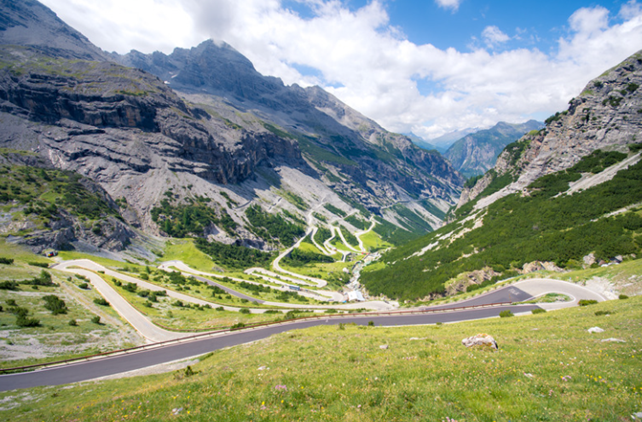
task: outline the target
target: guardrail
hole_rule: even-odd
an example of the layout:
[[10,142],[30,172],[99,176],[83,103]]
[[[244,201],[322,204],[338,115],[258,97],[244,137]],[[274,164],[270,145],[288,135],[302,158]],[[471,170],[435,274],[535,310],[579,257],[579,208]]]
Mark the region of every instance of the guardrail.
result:
[[329,319],[336,319],[356,317],[400,316],[410,314],[422,314],[439,313],[500,306],[511,305],[513,302],[498,302],[489,304],[458,307],[437,309],[421,309],[405,311],[369,312],[330,314],[315,315],[279,321],[273,321],[249,325],[242,327],[221,329],[193,335],[135,347],[111,351],[80,357],[63,360],[10,368],[0,369],[0,374],[23,372],[34,369],[65,365],[106,357],[139,352],[148,349],[161,347],[200,339],[220,334],[252,329],[261,328],[274,325],[287,324],[310,320]]

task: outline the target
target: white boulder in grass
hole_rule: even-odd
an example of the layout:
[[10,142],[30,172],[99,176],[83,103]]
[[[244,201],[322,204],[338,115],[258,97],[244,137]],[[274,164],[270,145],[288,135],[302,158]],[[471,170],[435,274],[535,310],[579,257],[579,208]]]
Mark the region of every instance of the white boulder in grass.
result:
[[478,334],[474,336],[469,337],[462,340],[462,344],[469,348],[478,346],[481,347],[489,347],[498,350],[498,345],[494,338],[487,334]]
[[590,333],[599,333],[604,332],[604,329],[601,328],[596,326],[596,327],[589,328],[587,331]]

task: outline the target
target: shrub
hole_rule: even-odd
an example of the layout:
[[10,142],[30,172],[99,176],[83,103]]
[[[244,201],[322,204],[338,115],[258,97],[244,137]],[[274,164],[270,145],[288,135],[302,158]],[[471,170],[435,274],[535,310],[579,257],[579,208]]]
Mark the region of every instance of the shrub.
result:
[[338,326],[338,330],[345,330],[345,325],[343,323],[339,323]]
[[214,309],[217,311],[224,311],[224,307],[222,306],[220,306]]
[[138,287],[137,284],[133,283],[128,283],[124,285],[123,284],[122,288],[127,291],[132,293],[136,293],[137,287]]
[[9,265],[13,264],[14,260],[15,259],[3,257],[0,257],[0,264],[4,264]]
[[43,268],[48,268],[49,266],[49,264],[48,263],[36,262],[28,262],[28,265],[33,266],[35,266]]
[[87,290],[89,287],[88,283],[82,283],[77,286],[82,289]]
[[110,306],[110,303],[103,298],[102,297],[100,298],[94,299],[93,302],[98,305],[103,306]]
[[613,313],[609,310],[606,310],[602,311],[596,311],[595,314],[596,316],[609,315]]
[[250,309],[246,308],[242,308],[239,312],[243,314],[250,314]]
[[76,326],[78,325],[76,320],[74,319],[72,319],[67,323],[71,326]]
[[172,302],[172,305],[178,307],[183,307],[185,306],[182,301],[178,300],[174,300],[176,301]]
[[144,306],[149,308],[153,308],[153,303],[151,301],[147,300],[146,302],[145,300]]
[[0,282],[0,290],[19,290],[19,286],[17,282],[16,281],[8,280],[9,281],[4,281]]
[[333,309],[328,309],[324,312],[327,314],[333,314],[337,313],[337,310]]
[[38,319],[32,318],[28,318],[25,316],[18,315],[16,319],[16,324],[20,327],[36,327],[40,326],[40,322]]
[[102,323],[99,321],[101,321],[101,317],[96,315],[97,316],[92,317],[91,320],[92,323],[98,324]]
[[242,328],[245,327],[245,324],[241,322],[239,322],[235,324],[229,329],[232,330],[237,330]]
[[499,313],[500,318],[502,318],[513,317],[515,315],[509,310],[504,310]]
[[581,299],[583,300],[579,300],[578,304],[580,305],[578,306],[587,306],[589,305],[596,304],[599,302],[596,300],[591,300]]
[[65,314],[67,313],[68,309],[66,306],[65,302],[55,295],[48,295],[43,297],[45,303],[44,307],[51,311],[52,315]]
[[537,308],[532,310],[532,314],[538,314],[545,313],[548,312],[544,309],[540,308]]
[[624,294],[620,294],[619,297],[619,299],[624,300],[624,299],[628,299],[630,297]]

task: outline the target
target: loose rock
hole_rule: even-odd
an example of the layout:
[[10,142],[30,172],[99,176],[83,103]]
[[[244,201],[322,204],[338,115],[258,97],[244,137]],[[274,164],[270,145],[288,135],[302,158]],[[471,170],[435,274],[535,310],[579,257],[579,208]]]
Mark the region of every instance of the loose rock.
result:
[[477,334],[477,335],[466,338],[462,340],[462,344],[469,348],[478,346],[485,347],[490,347],[498,351],[498,345],[494,338],[487,334]]
[[593,328],[589,328],[588,331],[590,333],[599,333],[604,332],[604,329],[603,329],[599,327],[591,327]]

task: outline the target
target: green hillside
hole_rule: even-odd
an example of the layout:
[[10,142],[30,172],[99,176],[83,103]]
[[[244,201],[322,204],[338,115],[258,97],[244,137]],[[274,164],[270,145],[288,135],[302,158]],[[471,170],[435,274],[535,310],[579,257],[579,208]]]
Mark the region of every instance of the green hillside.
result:
[[[640,410],[642,347],[642,297],[516,318],[500,318],[455,324],[392,328],[356,326],[327,326],[287,332],[251,344],[213,352],[186,368],[163,374],[79,384],[69,388],[44,387],[0,394],[3,405],[0,415],[4,420],[71,420],[94,421],[118,420],[315,421],[394,421],[401,420],[446,421],[584,420],[605,421],[628,420],[629,416]],[[468,349],[461,345],[462,339],[480,332],[491,334],[499,344],[499,351]],[[586,329],[598,325],[606,331],[601,334],[589,334]],[[613,336],[626,342],[598,342]]]
[[[586,157],[573,168],[541,178],[530,186],[530,195],[524,196],[513,194],[497,201],[475,216],[471,213],[468,219],[460,219],[427,236],[404,245],[383,256],[382,261],[388,264],[385,268],[363,274],[362,281],[372,294],[384,294],[390,297],[405,300],[422,298],[431,293],[444,292],[446,282],[465,272],[489,268],[499,273],[511,272],[532,261],[550,261],[563,268],[577,266],[583,257],[593,252],[597,259],[608,261],[618,255],[639,254],[642,247],[642,206],[611,217],[607,215],[628,206],[642,202],[642,162],[619,172],[612,180],[572,195],[556,195],[568,189],[568,183],[581,177],[580,172],[600,172],[607,166],[625,157],[625,154],[597,152]],[[449,232],[474,229],[476,219],[481,219],[483,225],[454,240],[440,238]],[[432,243],[438,244],[421,256],[411,256]]]

